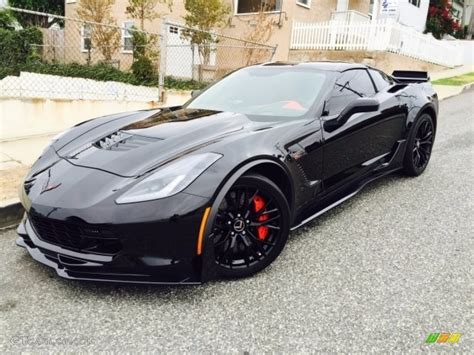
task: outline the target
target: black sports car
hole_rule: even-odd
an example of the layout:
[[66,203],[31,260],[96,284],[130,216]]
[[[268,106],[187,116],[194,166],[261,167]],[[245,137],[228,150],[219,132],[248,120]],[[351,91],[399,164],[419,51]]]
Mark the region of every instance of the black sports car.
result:
[[330,62],[299,63],[271,63],[249,67],[236,71],[192,98],[182,106],[112,115],[84,122],[56,137],[34,165],[24,182],[20,197],[27,212],[18,229],[18,245],[26,248],[34,259],[55,269],[60,276],[71,279],[155,283],[199,283],[219,276],[242,277],[258,272],[275,260],[285,246],[289,233],[354,195],[368,182],[397,170],[412,176],[420,175],[428,164],[435,136],[438,102],[426,72],[399,71],[390,76],[365,65]]

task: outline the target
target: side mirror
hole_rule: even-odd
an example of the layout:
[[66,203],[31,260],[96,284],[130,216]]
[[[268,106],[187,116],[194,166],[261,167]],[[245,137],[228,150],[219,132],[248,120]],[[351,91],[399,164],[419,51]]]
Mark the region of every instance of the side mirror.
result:
[[358,98],[347,105],[343,110],[337,119],[339,121],[343,124],[353,115],[357,113],[370,112],[376,112],[379,108],[379,104],[378,100],[371,98]]
[[202,91],[203,90],[193,90],[191,93],[191,98],[194,98],[200,95]]
[[326,121],[324,127],[326,131],[331,132],[335,130],[340,127],[348,121],[351,116],[357,113],[370,112],[376,112],[379,108],[379,103],[377,99],[371,98],[358,98],[350,103],[345,107],[337,118],[330,120]]

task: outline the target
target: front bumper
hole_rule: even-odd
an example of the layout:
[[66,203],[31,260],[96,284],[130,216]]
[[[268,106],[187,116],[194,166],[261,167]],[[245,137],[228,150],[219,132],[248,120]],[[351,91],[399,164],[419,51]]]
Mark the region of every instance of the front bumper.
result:
[[[74,251],[45,241],[38,234],[31,222],[30,218],[26,216],[17,229],[18,237],[16,244],[26,249],[34,260],[54,269],[60,277],[69,279],[108,282],[158,284],[198,284],[207,279],[203,272],[202,256],[193,255],[192,258],[184,253],[179,258],[175,252],[168,257],[163,256],[163,252],[154,251],[146,240],[137,240],[137,243],[146,245],[137,245],[125,248],[115,255],[104,255]],[[166,245],[159,249],[167,249]],[[146,248],[150,249],[144,252]]]
[[196,284],[212,278],[206,271],[214,268],[214,263],[210,263],[204,249],[202,254],[197,251],[201,223],[205,210],[211,203],[210,198],[184,192],[162,199],[128,204],[115,204],[116,199],[131,182],[132,178],[125,178],[99,170],[74,166],[61,159],[47,169],[28,177],[22,188],[21,201],[27,213],[18,228],[18,245],[25,248],[35,260],[55,269],[59,276],[70,279],[118,282],[170,284]]

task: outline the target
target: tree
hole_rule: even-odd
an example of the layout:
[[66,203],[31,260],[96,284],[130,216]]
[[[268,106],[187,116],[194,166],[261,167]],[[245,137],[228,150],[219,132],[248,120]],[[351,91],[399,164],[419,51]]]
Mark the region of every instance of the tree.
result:
[[208,64],[210,60],[211,48],[213,44],[218,42],[217,37],[211,34],[212,30],[224,26],[227,22],[230,11],[230,7],[221,0],[185,0],[185,8],[187,13],[184,17],[186,26],[192,29],[183,32],[183,36],[191,41],[191,43],[197,45],[199,52],[204,64]]
[[[141,79],[153,77],[156,73],[155,67],[153,63],[159,58],[158,40],[158,36],[137,31],[132,29],[134,61],[132,65],[132,70],[135,76]],[[156,9],[158,4],[166,4],[171,12],[172,10],[173,0],[128,0],[128,5],[126,8],[126,14],[130,15],[133,18],[139,20],[140,24],[140,30],[145,31],[145,21],[152,21],[163,16]]]
[[16,21],[11,12],[7,10],[2,10],[4,11],[0,11],[0,29],[13,30],[15,29],[15,25]]
[[[65,12],[65,0],[9,0],[9,6],[30,10],[54,14],[63,16]],[[23,27],[37,26],[38,27],[48,28],[55,23],[60,22],[60,20],[46,16],[23,13],[14,11],[13,15]]]
[[168,7],[171,11],[173,3],[173,0],[128,0],[128,5],[126,8],[126,13],[130,15],[131,17],[140,21],[140,28],[143,32],[144,28],[145,21],[153,21],[153,20],[161,17],[163,15],[156,11],[156,7],[159,3],[168,5]]
[[274,5],[276,0],[271,0],[261,4],[257,14],[254,16],[253,21],[255,24],[254,28],[249,31],[245,34],[243,39],[252,43],[246,44],[245,54],[246,60],[246,65],[255,64],[264,60],[266,55],[268,54],[269,48],[258,47],[255,43],[267,43],[272,36],[276,26],[278,25],[278,21],[275,20],[271,14],[265,12]]
[[80,0],[77,13],[82,20],[100,23],[104,25],[90,25],[92,43],[92,47],[97,47],[107,62],[110,61],[120,45],[120,33],[119,29],[111,26],[116,26],[116,20],[111,14],[115,0]]
[[144,32],[136,30],[132,31],[133,41],[133,53],[134,61],[131,68],[134,75],[139,81],[145,82],[155,77],[156,77],[157,69],[154,62],[159,58],[159,52],[157,44],[157,36],[153,35],[149,35]]
[[431,0],[429,8],[428,15],[425,32],[430,32],[436,38],[441,39],[445,35],[451,35],[455,37],[462,37],[464,32],[459,22],[454,18],[452,4],[447,0]]

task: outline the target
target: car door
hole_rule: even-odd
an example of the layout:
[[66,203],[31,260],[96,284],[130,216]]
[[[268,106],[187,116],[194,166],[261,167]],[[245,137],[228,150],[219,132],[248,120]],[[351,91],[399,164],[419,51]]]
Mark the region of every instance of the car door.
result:
[[[338,187],[353,179],[360,178],[376,165],[380,161],[389,156],[401,134],[402,121],[392,109],[400,106],[392,94],[388,95],[381,92],[377,93],[374,83],[366,69],[350,69],[340,74],[330,95],[326,102],[322,121],[324,143],[323,148],[323,185],[326,192]],[[384,100],[379,108],[370,112],[361,112],[350,115],[344,123],[335,127],[329,124],[338,118],[347,106],[360,98],[375,98],[380,105],[380,99]]]

